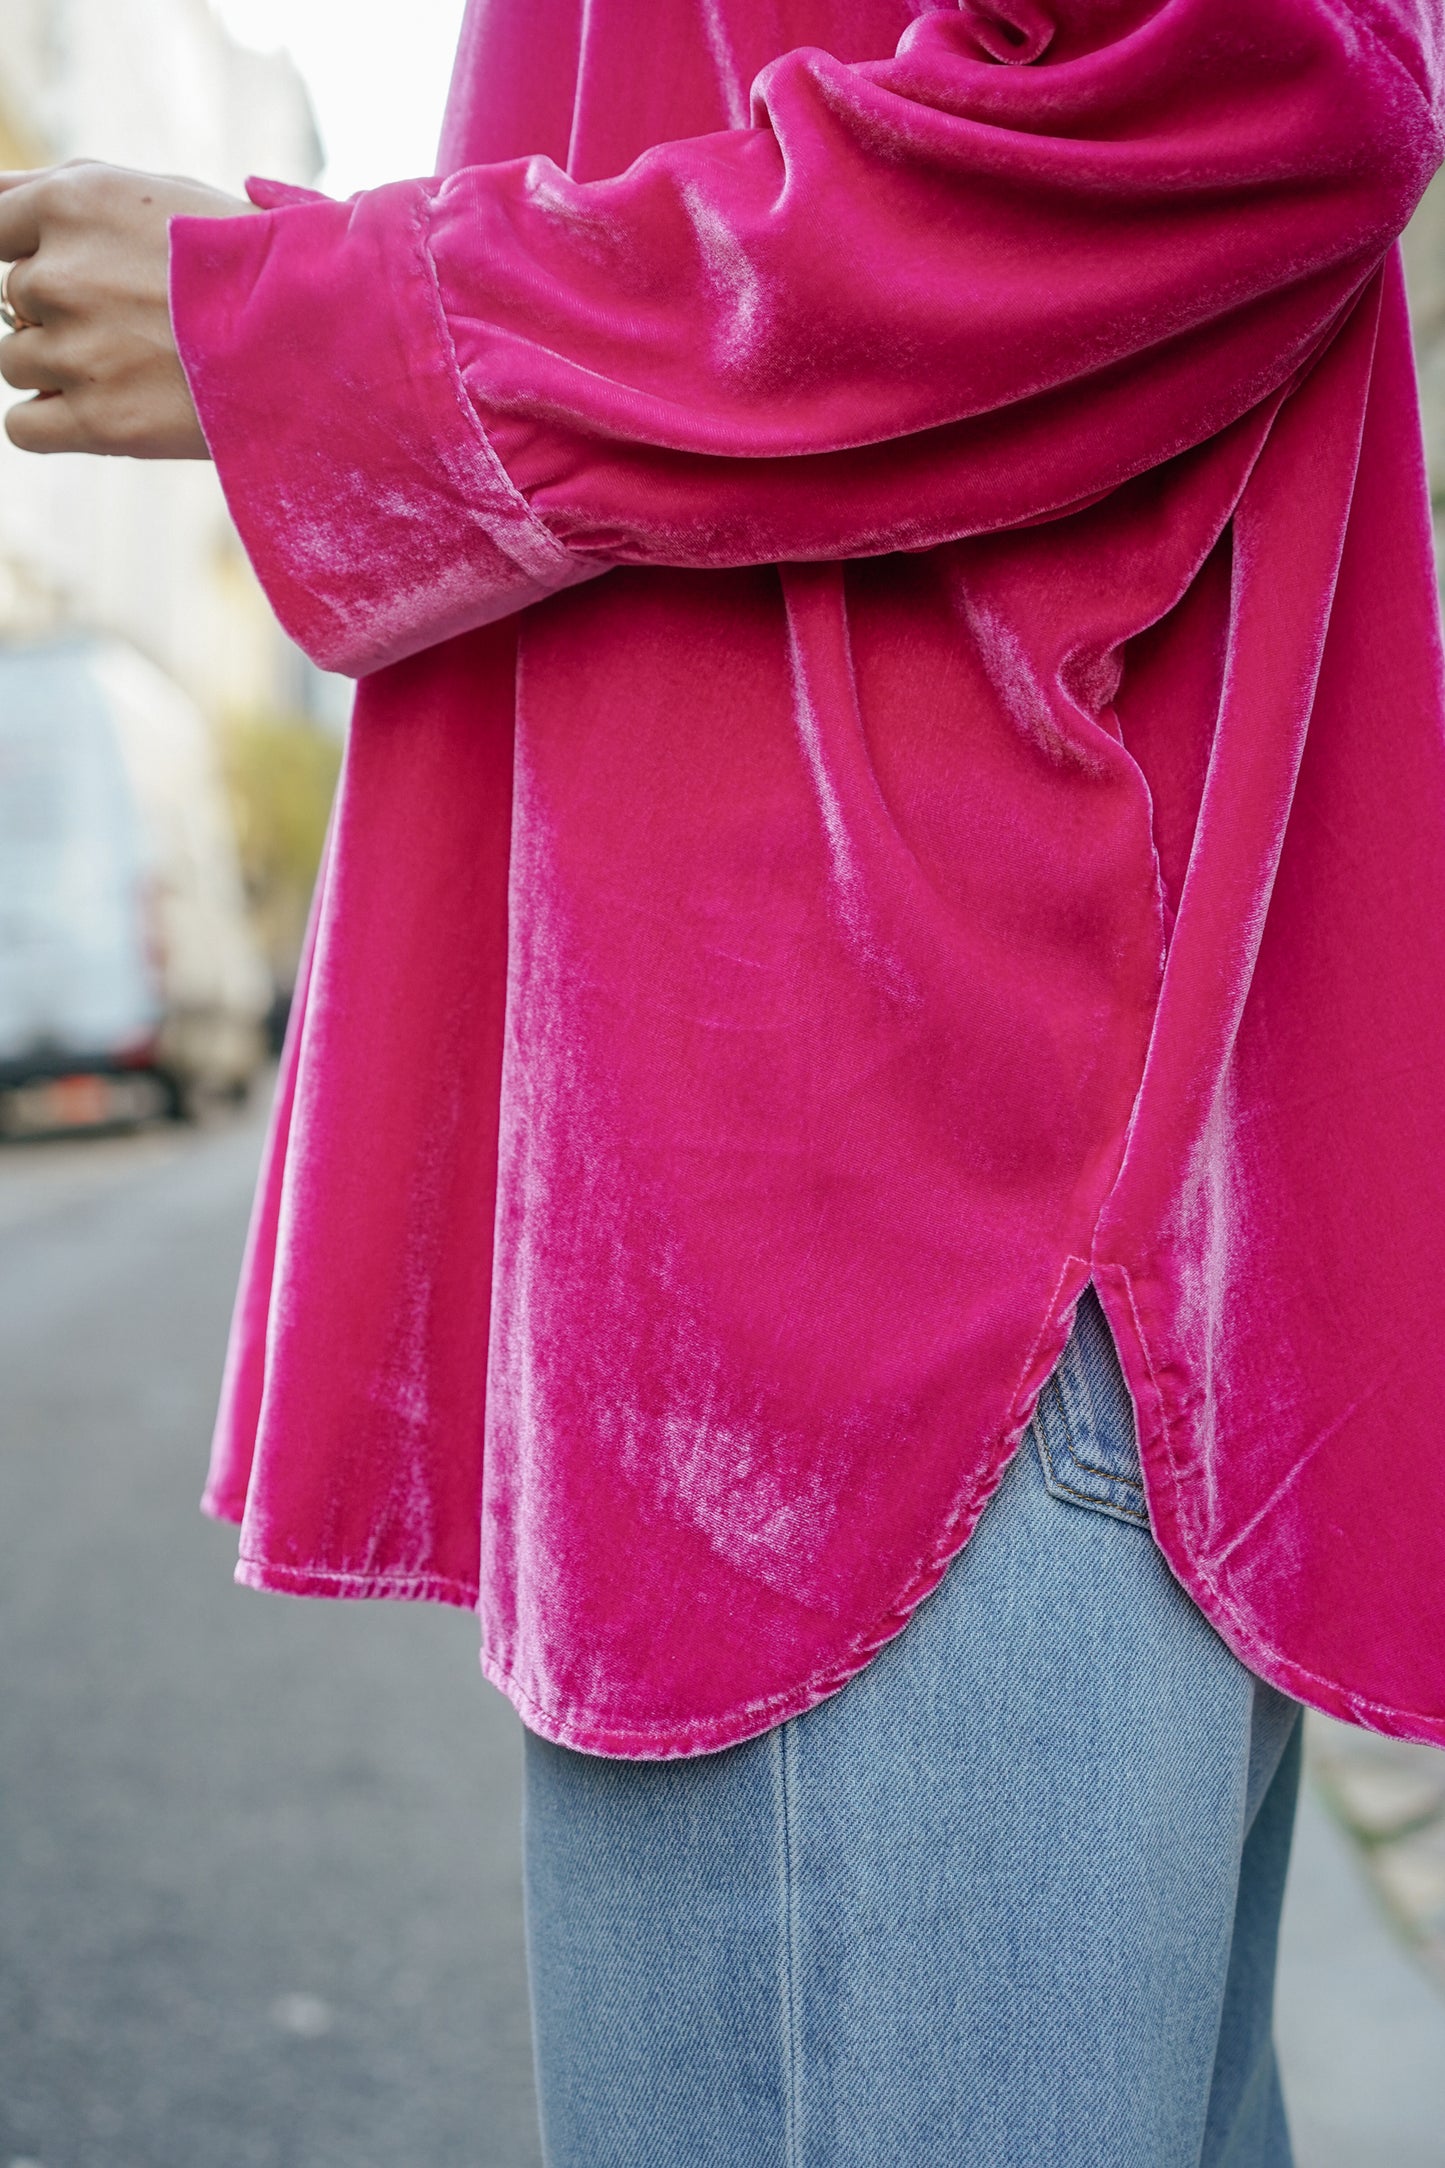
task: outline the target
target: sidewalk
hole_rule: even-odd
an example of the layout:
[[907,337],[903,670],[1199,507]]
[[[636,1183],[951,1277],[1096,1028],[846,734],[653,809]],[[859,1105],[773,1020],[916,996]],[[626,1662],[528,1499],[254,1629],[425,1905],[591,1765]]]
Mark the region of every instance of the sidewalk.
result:
[[[1445,1876],[1432,1882],[1433,1862],[1442,1856],[1440,1806],[1445,1806],[1445,1757],[1390,1746],[1311,1718],[1310,1774],[1302,1797],[1281,1949],[1277,2031],[1299,2168],[1445,2168],[1445,1980],[1437,1985],[1423,1943],[1445,1923]],[[1411,1951],[1385,1904],[1403,1914],[1419,1941]],[[1356,1835],[1348,1835],[1335,1816],[1342,1813]]]

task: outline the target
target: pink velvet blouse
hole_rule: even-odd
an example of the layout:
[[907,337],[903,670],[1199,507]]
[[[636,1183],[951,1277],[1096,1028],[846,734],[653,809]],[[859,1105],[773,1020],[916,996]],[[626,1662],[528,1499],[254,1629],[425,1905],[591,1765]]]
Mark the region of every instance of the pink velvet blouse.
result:
[[1441,155],[1441,0],[472,0],[437,179],[399,182],[342,203],[255,183],[264,215],[174,228],[174,323],[237,524],[282,621],[318,662],[363,678],[238,1305],[208,1506],[242,1522],[240,1579],[278,1591],[475,1604],[486,1670],[538,1732],[598,1753],[662,1757],[727,1746],[828,1696],[904,1626],[979,1520],[1092,1278],[1114,1331],[1137,1414],[1153,1529],[1176,1575],[1247,1665],[1310,1703],[1385,1731],[1445,1741],[1445,707],[1417,404],[1395,238]]

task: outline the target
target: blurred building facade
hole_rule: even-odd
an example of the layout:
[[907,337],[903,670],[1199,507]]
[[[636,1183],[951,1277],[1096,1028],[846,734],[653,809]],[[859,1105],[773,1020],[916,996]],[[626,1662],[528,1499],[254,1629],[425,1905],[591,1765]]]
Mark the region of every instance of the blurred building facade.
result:
[[[214,473],[206,464],[25,456],[0,439],[0,640],[76,625],[124,637],[168,671],[210,714],[332,712],[336,697],[276,627],[227,517]],[[0,0],[0,165],[10,169],[83,156],[196,177],[237,192],[249,171],[302,182],[314,180],[322,157],[304,83],[286,55],[250,52],[229,36],[206,0]]]

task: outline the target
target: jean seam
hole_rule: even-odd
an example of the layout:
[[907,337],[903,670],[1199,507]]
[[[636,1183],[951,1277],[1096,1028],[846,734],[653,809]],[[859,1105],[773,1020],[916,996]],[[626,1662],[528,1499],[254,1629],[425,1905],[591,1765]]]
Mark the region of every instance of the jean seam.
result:
[[800,2168],[801,2154],[798,2100],[798,2041],[797,1880],[794,1855],[793,1766],[792,1722],[785,1722],[777,1729],[779,1801],[782,1969],[783,2151],[783,2168]]
[[1096,1492],[1073,1489],[1050,1468],[1050,1479],[1056,1495],[1061,1495],[1093,1510],[1112,1513],[1138,1526],[1145,1527],[1149,1526],[1147,1516],[1141,1508],[1101,1496]]
[[[1060,1396],[1060,1416],[1066,1435],[1065,1453],[1072,1466],[1081,1474],[1092,1475],[1108,1483],[1118,1483],[1143,1493],[1142,1482],[1084,1460],[1075,1447],[1073,1433]],[[1055,1449],[1049,1441],[1049,1425],[1041,1406],[1035,1415],[1034,1428],[1049,1479],[1061,1488],[1068,1488],[1058,1470]],[[1086,1497],[1092,1494],[1078,1492],[1079,1496]]]
[[[1149,1527],[1143,1482],[1085,1461],[1078,1451],[1063,1381],[1057,1374],[1050,1379],[1035,1414],[1034,1430],[1047,1484],[1052,1492],[1089,1510],[1105,1512],[1138,1527]],[[1137,1495],[1122,1499],[1106,1491],[1105,1495],[1071,1485],[1060,1473],[1049,1438],[1050,1390],[1065,1435],[1067,1458],[1080,1473],[1093,1476],[1104,1486],[1118,1486]]]
[[[1136,1478],[1095,1464],[1084,1459],[1078,1448],[1069,1410],[1069,1396],[1061,1377],[1058,1381],[1058,1403],[1067,1441],[1070,1458],[1081,1472],[1098,1476],[1105,1481],[1118,1483],[1139,1491],[1142,1497],[1144,1488],[1142,1477]],[[1094,1399],[1086,1380],[1082,1388],[1092,1413]]]

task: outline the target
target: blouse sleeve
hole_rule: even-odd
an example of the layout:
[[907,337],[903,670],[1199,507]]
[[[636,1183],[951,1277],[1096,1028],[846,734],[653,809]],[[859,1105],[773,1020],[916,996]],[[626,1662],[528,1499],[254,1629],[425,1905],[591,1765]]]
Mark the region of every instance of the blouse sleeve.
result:
[[1408,0],[1166,0],[1128,33],[1073,60],[1013,66],[987,54],[967,9],[922,13],[889,59],[850,66],[814,48],[787,53],[756,80],[751,126],[658,146],[613,180],[575,183],[547,159],[516,160],[366,192],[345,203],[254,182],[259,217],[174,223],[172,317],[200,416],[241,533],[285,627],[323,666],[361,674],[620,564],[716,567],[916,550],[1080,504],[1214,433],[1307,366],[1379,263],[1441,156],[1430,64]]

